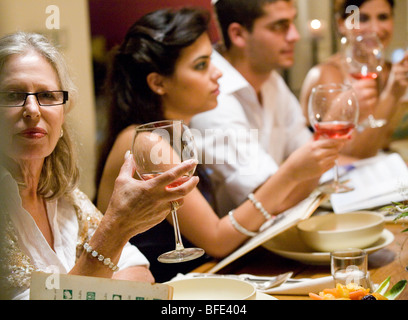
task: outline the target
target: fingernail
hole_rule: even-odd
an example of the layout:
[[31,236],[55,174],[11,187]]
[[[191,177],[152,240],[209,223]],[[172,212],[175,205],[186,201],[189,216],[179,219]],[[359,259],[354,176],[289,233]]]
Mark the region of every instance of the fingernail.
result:
[[131,153],[131,151],[129,150],[127,150],[124,157],[125,160],[128,158]]
[[194,165],[192,164],[196,165],[198,164],[198,160],[194,159],[188,159],[190,160],[186,160],[184,163],[188,165]]

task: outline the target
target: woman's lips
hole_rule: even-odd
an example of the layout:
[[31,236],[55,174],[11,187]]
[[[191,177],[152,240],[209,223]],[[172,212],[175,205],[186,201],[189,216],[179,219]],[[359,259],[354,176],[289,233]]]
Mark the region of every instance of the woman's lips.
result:
[[217,95],[221,94],[220,93],[219,87],[218,85],[216,89],[212,91],[212,94]]
[[37,128],[31,128],[21,131],[19,135],[23,136],[24,137],[32,139],[38,139],[43,137],[48,134],[47,133],[44,129],[36,127]]

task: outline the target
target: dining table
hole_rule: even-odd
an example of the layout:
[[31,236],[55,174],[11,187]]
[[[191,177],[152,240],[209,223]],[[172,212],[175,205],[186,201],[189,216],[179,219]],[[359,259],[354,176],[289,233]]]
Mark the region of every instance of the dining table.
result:
[[[217,272],[217,274],[250,274],[258,276],[275,276],[289,271],[293,272],[292,279],[298,279],[310,278],[313,279],[330,276],[330,264],[312,264],[294,260],[277,254],[269,250],[263,246],[259,246],[250,252],[226,266]],[[408,232],[402,232],[408,227],[402,223],[397,223],[389,220],[384,227],[391,232],[395,238],[390,244],[368,255],[368,268],[371,280],[375,284],[379,284],[388,277],[391,277],[390,288],[399,281],[408,279]],[[308,295],[303,295],[273,294],[273,297],[279,300],[312,300]],[[207,273],[217,264],[216,260],[205,263],[191,272],[203,273]],[[408,300],[408,287],[399,295],[398,300]]]

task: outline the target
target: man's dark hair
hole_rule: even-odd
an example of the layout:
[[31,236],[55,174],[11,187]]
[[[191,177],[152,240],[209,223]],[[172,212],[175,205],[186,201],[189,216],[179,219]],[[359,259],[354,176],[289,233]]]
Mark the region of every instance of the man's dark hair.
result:
[[263,7],[267,4],[274,3],[280,1],[286,1],[288,2],[292,0],[219,0],[215,5],[216,12],[224,40],[224,45],[228,50],[231,46],[231,42],[228,34],[228,30],[229,26],[233,23],[238,23],[244,27],[251,32],[253,27],[254,21],[259,18],[265,14]]

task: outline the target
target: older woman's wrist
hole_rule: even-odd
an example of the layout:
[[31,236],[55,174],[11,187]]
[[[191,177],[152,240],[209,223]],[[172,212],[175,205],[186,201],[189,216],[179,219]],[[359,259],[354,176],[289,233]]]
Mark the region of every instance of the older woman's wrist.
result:
[[118,261],[124,246],[129,241],[130,237],[116,222],[111,220],[108,216],[105,215],[94,234],[90,240],[88,244],[96,251],[101,254],[105,257],[109,257],[112,262],[116,264]]

